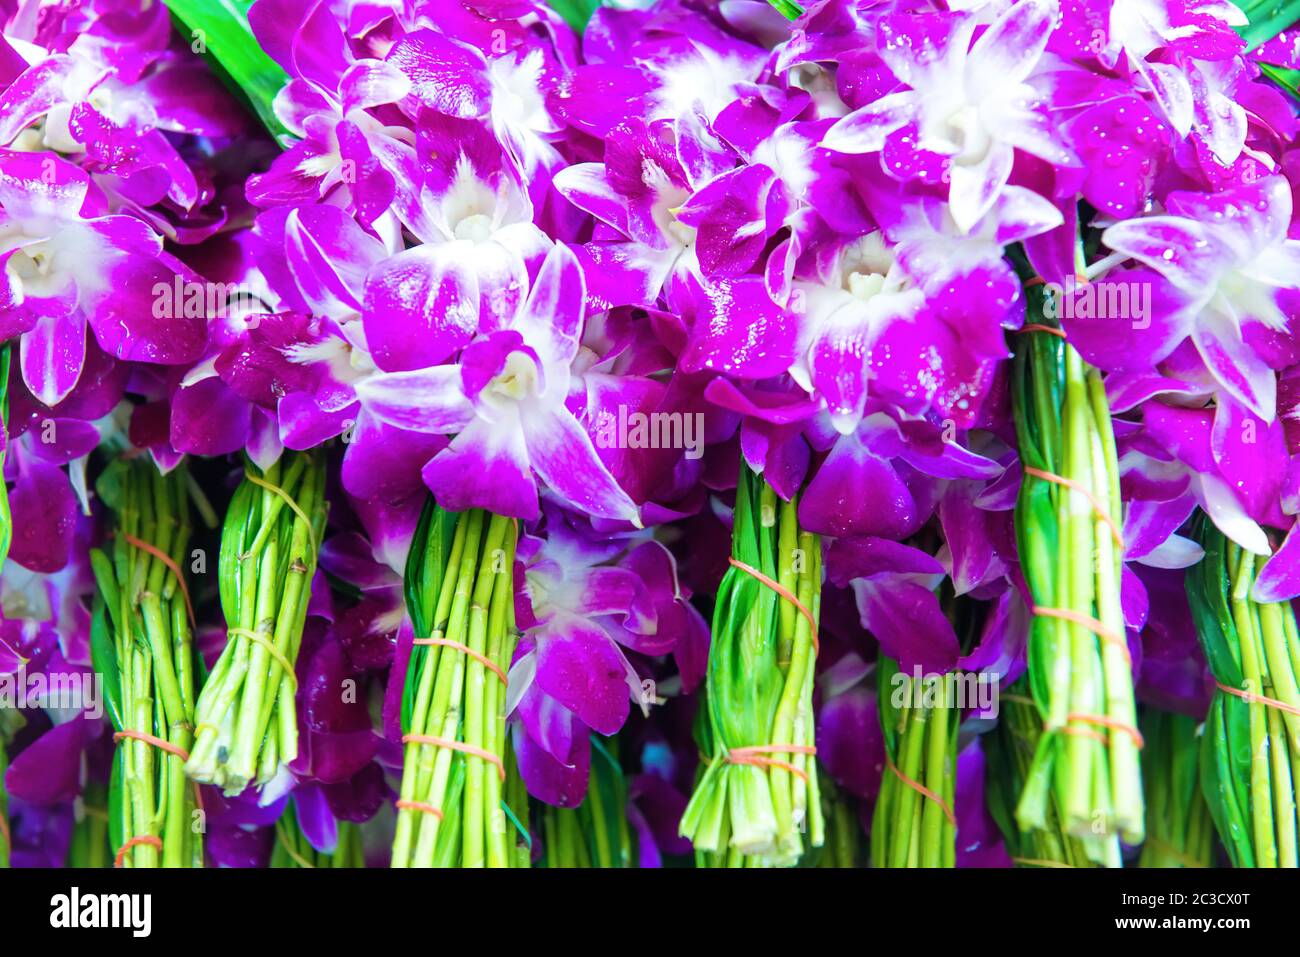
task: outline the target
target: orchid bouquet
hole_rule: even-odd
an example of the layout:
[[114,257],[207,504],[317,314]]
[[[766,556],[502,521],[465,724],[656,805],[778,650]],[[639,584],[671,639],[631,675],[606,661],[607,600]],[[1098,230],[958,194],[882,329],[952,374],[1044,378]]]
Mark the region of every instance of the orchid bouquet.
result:
[[[888,0],[876,1],[354,0],[0,0],[0,864],[325,867],[946,866],[1299,866],[1300,646],[1292,603],[1300,594],[1300,265],[1299,2]],[[106,706],[48,691],[100,681]]]

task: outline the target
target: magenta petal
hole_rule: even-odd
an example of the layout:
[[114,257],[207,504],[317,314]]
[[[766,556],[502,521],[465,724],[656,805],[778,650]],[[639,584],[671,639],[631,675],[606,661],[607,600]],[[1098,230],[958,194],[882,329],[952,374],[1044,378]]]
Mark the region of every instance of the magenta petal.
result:
[[815,474],[799,504],[800,525],[810,530],[832,535],[868,535],[899,540],[914,532],[919,520],[916,504],[908,488],[890,463],[866,450],[856,436],[847,436],[840,439]]
[[573,615],[556,614],[536,632],[538,654],[536,680],[538,687],[575,713],[588,726],[602,734],[611,735],[621,728],[628,715],[630,701],[625,660],[609,636],[590,621]]
[[1251,597],[1258,603],[1288,601],[1300,595],[1300,534],[1296,530],[1300,523],[1291,526],[1282,544],[1263,567],[1252,588]]
[[924,585],[887,576],[875,579],[857,579],[852,583],[863,625],[880,643],[882,652],[898,661],[901,670],[910,674],[918,665],[925,673],[946,672],[954,666],[960,654],[960,645],[952,626],[940,607],[936,593]]
[[639,510],[601,462],[590,437],[566,409],[532,411],[523,409],[523,436],[529,460],[540,478],[555,492],[571,505],[596,516],[627,520],[639,525]]
[[42,317],[31,330],[22,334],[20,341],[20,361],[24,382],[35,397],[48,406],[55,406],[74,388],[84,365],[86,353],[86,329],[84,320],[80,314]]
[[11,560],[35,572],[55,573],[67,565],[72,548],[78,508],[76,496],[67,475],[61,468],[33,459],[26,459],[20,468],[17,482],[10,493],[10,502],[13,518],[13,539],[9,556]]
[[14,758],[5,776],[4,786],[14,795],[34,804],[47,805],[73,800],[80,792],[83,749],[99,725],[85,718],[79,716],[53,728],[37,739]]
[[[587,733],[576,734],[569,764],[561,763],[532,741],[521,725],[516,725],[513,732],[514,750],[520,773],[531,795],[549,804],[561,807],[577,807],[586,796],[590,763],[590,742]],[[512,809],[520,815],[525,809]]]
[[476,417],[448,446],[425,465],[422,472],[425,483],[442,506],[454,511],[477,507],[503,515],[533,520],[538,514],[538,495],[529,463],[529,454],[522,431],[513,427],[505,428]]
[[337,845],[338,835],[337,821],[325,798],[322,788],[314,784],[306,784],[295,789],[293,797],[298,823],[308,841],[317,851],[327,854],[332,853]]
[[417,246],[381,262],[371,273],[366,285],[364,323],[367,342],[376,364],[385,371],[408,371],[441,363],[473,337],[479,322],[479,278],[464,254],[467,243],[454,242],[445,244]]
[[681,370],[688,372],[714,371],[754,380],[782,374],[789,368],[795,356],[797,324],[793,316],[772,301],[761,277],[746,277],[734,280],[720,280],[709,287],[701,311],[694,324],[691,341],[680,361]]
[[435,31],[426,29],[409,33],[396,43],[388,54],[388,61],[402,71],[410,82],[409,98],[415,105],[456,117],[471,118],[485,114],[490,101],[490,82],[486,74],[484,57],[478,51]]
[[172,397],[171,444],[179,451],[202,455],[222,455],[241,450],[248,442],[251,429],[250,405],[231,390],[217,377],[210,377],[185,388],[178,388]]

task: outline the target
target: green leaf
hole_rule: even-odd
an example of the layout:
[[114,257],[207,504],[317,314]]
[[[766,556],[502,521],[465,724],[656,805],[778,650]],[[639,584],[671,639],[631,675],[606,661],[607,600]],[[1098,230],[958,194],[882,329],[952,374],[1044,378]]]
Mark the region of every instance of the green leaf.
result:
[[291,135],[275,115],[272,105],[275,97],[288,81],[288,75],[261,48],[250,29],[247,14],[253,0],[164,0],[176,19],[188,29],[192,49],[205,55],[219,67],[223,77],[246,99],[269,132],[283,145]]
[[548,5],[560,15],[580,36],[584,32],[587,23],[597,8],[601,6],[600,0],[549,0]]
[[1261,71],[1293,98],[1300,99],[1300,70],[1288,69],[1265,63],[1259,63]]
[[107,710],[115,730],[120,731],[124,728],[122,717],[120,673],[111,629],[105,611],[104,599],[100,598],[95,601],[91,622],[90,641],[92,669],[101,676]]
[[1249,21],[1248,25],[1236,29],[1246,41],[1247,51],[1252,50],[1274,38],[1300,20],[1300,0],[1248,0],[1237,4]]

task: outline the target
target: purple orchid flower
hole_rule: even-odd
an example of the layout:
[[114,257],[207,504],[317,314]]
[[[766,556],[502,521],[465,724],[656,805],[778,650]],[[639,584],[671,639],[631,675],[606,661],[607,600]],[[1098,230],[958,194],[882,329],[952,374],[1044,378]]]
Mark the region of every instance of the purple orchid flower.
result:
[[450,445],[425,464],[423,478],[443,506],[455,510],[477,507],[530,520],[538,515],[537,477],[561,499],[592,514],[639,523],[637,508],[599,459],[591,439],[567,407],[572,363],[577,354],[585,291],[582,271],[574,254],[559,243],[549,252],[528,298],[505,327],[478,338],[465,349],[458,364],[379,374],[357,384],[361,404],[384,423],[400,428],[436,434],[456,434]]
[[1166,279],[1150,320],[1154,328],[1144,336],[1131,336],[1134,346],[1142,343],[1141,361],[1149,368],[1158,364],[1184,339],[1190,339],[1205,364],[1225,392],[1268,423],[1275,416],[1276,378],[1266,359],[1248,344],[1246,336],[1253,328],[1277,332],[1287,328],[1290,314],[1282,307],[1281,294],[1300,285],[1300,242],[1286,237],[1292,214],[1292,192],[1283,177],[1270,177],[1254,185],[1234,188],[1215,195],[1179,192],[1168,195],[1165,214],[1123,221],[1106,229],[1101,240],[1116,253],[1134,259]]
[[947,158],[948,197],[955,223],[966,232],[990,209],[1011,177],[1017,149],[1058,166],[1072,166],[1076,161],[1043,108],[1043,98],[1029,82],[1060,15],[1057,0],[1021,0],[1011,5],[971,44],[977,20],[965,14],[886,15],[877,22],[877,52],[904,87],[886,94],[835,123],[821,144],[840,153],[879,153],[892,135],[906,135],[917,149]]
[[197,358],[204,344],[204,323],[200,317],[159,315],[157,284],[170,288],[183,267],[163,252],[161,240],[147,225],[133,217],[108,214],[105,199],[82,170],[52,154],[0,152],[0,261],[5,266],[0,281],[0,339],[19,337],[22,376],[29,389],[44,405],[55,406],[72,391],[86,363],[88,322],[102,348],[117,358],[168,365],[186,364]]

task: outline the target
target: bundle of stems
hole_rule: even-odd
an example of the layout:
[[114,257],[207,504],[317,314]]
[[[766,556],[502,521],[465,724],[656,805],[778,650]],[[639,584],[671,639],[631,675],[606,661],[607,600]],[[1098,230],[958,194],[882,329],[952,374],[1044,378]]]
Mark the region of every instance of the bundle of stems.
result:
[[345,821],[337,821],[337,842],[332,852],[324,852],[316,849],[307,838],[299,822],[297,801],[291,801],[275,825],[276,839],[270,862],[271,868],[365,868],[365,863],[361,829],[356,823]]
[[856,801],[848,795],[841,793],[829,776],[823,776],[820,781],[822,812],[825,823],[825,840],[822,847],[810,849],[800,860],[800,866],[823,868],[855,868],[867,866],[868,851]]
[[988,764],[986,799],[991,814],[1002,832],[1009,854],[1019,867],[1060,867],[1121,866],[1121,851],[1118,836],[1112,834],[1107,841],[1084,842],[1064,832],[1054,793],[1049,793],[1044,826],[1023,832],[1016,821],[1015,811],[1043,732],[1042,721],[1037,707],[1030,695],[1027,678],[1021,678],[1000,696],[998,725],[989,737],[985,753]]
[[198,789],[185,778],[184,761],[193,743],[198,666],[193,639],[193,614],[183,570],[189,562],[191,527],[190,491],[183,465],[163,476],[148,457],[116,458],[97,481],[98,494],[115,515],[116,527],[108,549],[90,549],[90,560],[99,590],[92,618],[91,646],[95,669],[104,676],[105,693],[117,743],[108,798],[110,839],[121,867],[201,867],[203,863],[202,831],[197,827]]
[[1296,867],[1300,861],[1295,787],[1300,778],[1300,636],[1291,602],[1261,603],[1251,599],[1252,585],[1269,556],[1254,555],[1231,542],[1202,516],[1198,519],[1205,558],[1188,571],[1186,582],[1191,610],[1217,686],[1202,735],[1201,784],[1215,827],[1235,867]]
[[86,784],[76,810],[77,815],[69,845],[66,866],[77,868],[105,868],[112,865],[113,853],[109,837],[108,790],[103,784],[92,781]]
[[520,821],[527,816],[527,801],[506,739],[506,677],[517,640],[514,612],[514,568],[518,529],[515,520],[477,510],[450,513],[429,500],[413,538],[405,579],[407,605],[416,636],[406,675],[402,717],[405,753],[392,860],[393,867],[516,867],[529,865],[528,834]]
[[700,712],[696,733],[706,764],[680,824],[680,833],[693,842],[700,866],[792,866],[808,847],[820,847],[825,839],[816,760],[812,703],[822,571],[821,545],[818,537],[798,527],[796,500],[783,502],[763,479],[742,465],[734,512],[732,562],[717,591],[707,674],[707,705]]
[[627,815],[628,793],[626,780],[617,756],[617,741],[591,734],[591,744],[593,751],[588,790],[582,804],[575,808],[560,808],[538,802],[538,814],[543,853],[538,865],[549,868],[632,868],[637,866],[637,856]]
[[961,711],[952,699],[950,684],[939,675],[933,680],[900,674],[897,662],[882,655],[878,667],[880,686],[878,697],[887,763],[875,809],[871,837],[871,858],[875,867],[955,867],[956,845],[954,809],[957,732]]
[[[1105,860],[1114,834],[1131,844],[1140,843],[1144,832],[1143,797],[1139,759],[1142,740],[1137,729],[1131,664],[1120,600],[1123,551],[1120,532],[1122,517],[1114,434],[1102,379],[1054,330],[1038,326],[1018,336],[1014,367],[1013,399],[1023,477],[1014,518],[1022,568],[1034,605],[1027,655],[1029,688],[1044,725],[1016,812],[1021,831],[1055,828],[1050,810],[1055,808],[1060,829],[1090,845],[1089,860]],[[1032,315],[1057,315],[1058,311],[1043,309],[1045,292],[1042,285],[1025,288]]]
[[262,473],[248,461],[244,478],[232,498],[223,526],[219,562],[220,599],[227,626],[227,642],[198,700],[194,747],[185,771],[196,780],[221,786],[227,794],[240,793],[250,782],[263,786],[298,755],[295,671],[327,509],[323,455],[319,449],[308,452],[288,452]]
[[1212,866],[1213,846],[1213,827],[1209,808],[1201,791],[1199,768],[1200,743],[1197,738],[1199,721],[1189,716],[1147,707],[1142,716],[1141,729],[1146,743],[1144,780],[1148,813],[1145,841],[1138,866],[1149,868],[1183,867],[1204,868]]

